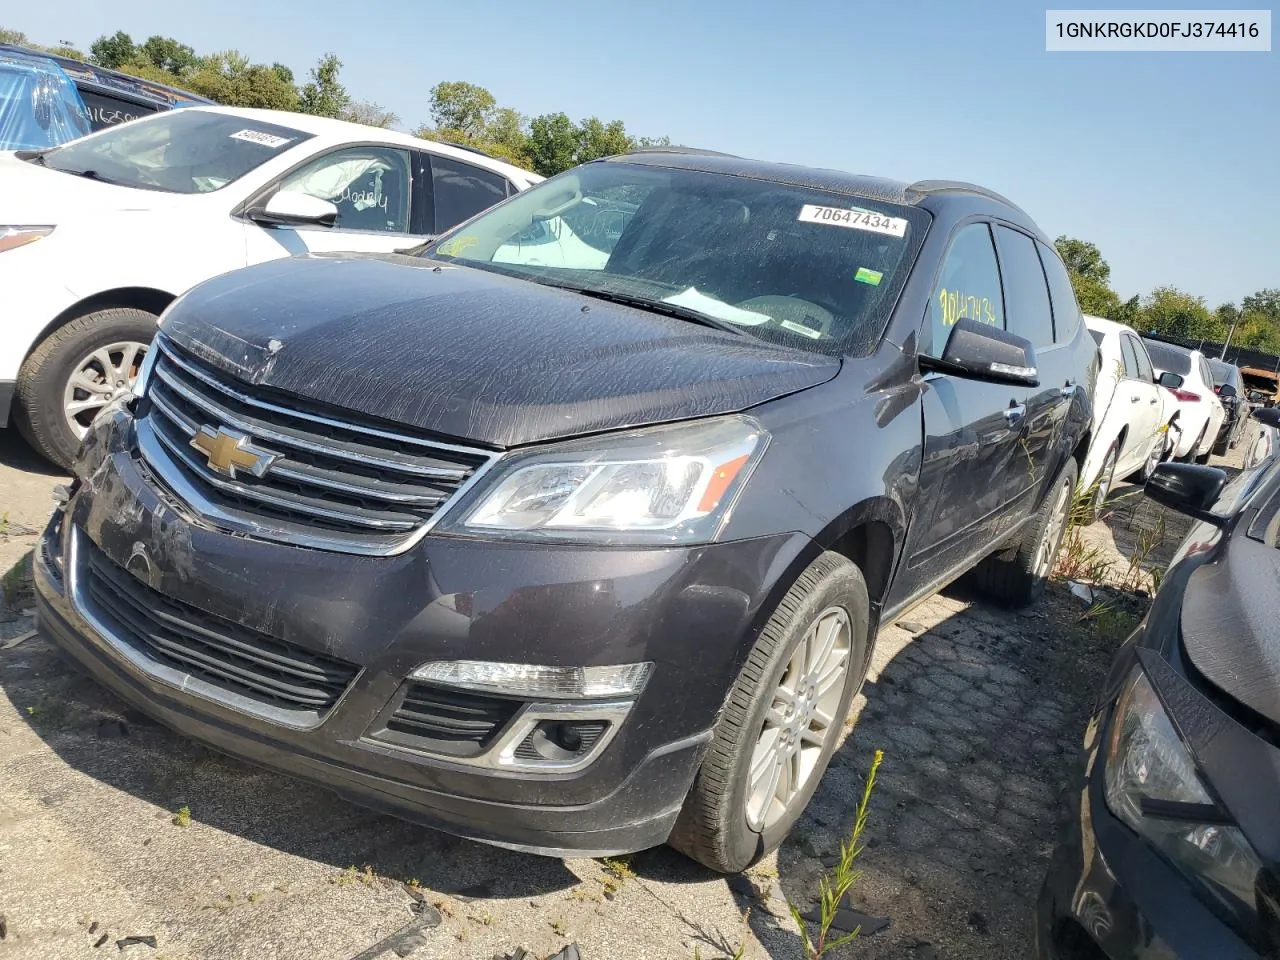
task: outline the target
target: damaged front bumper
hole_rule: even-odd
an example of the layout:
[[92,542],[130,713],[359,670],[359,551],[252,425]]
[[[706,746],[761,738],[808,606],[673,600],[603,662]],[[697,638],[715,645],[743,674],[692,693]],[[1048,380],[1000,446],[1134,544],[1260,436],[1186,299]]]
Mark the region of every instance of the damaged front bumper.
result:
[[[76,486],[49,526],[34,564],[39,627],[46,636],[122,698],[163,723],[228,754],[316,783],[361,804],[473,839],[540,854],[597,856],[632,852],[666,841],[773,582],[811,544],[793,535],[691,548],[626,549],[501,543],[428,536],[410,551],[387,557],[343,555],[214,530],[163,491],[136,452],[133,416],[121,401],[96,421],[78,463]],[[410,676],[424,664],[456,661],[583,667],[652,663],[639,695],[565,700],[423,681]]]

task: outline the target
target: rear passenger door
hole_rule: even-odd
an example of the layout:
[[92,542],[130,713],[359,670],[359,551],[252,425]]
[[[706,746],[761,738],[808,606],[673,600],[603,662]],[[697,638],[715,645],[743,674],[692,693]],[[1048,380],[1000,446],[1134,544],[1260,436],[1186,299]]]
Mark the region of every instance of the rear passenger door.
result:
[[1160,421],[1162,410],[1160,388],[1154,383],[1154,372],[1146,351],[1138,338],[1132,334],[1122,333],[1121,340],[1127,379],[1118,386],[1115,401],[1128,408],[1129,430],[1125,446],[1118,459],[1116,474],[1118,478],[1141,467],[1146,460],[1157,432],[1164,425]]
[[434,154],[424,154],[427,162],[426,174],[430,180],[433,203],[434,234],[442,233],[499,202],[516,191],[514,186],[503,176],[491,170],[455,159]]
[[1023,454],[1011,479],[1020,514],[1030,513],[1038,503],[1038,493],[1048,481],[1048,471],[1056,468],[1056,440],[1064,426],[1072,388],[1071,359],[1066,345],[1055,342],[1052,306],[1045,271],[1033,237],[1007,225],[996,225],[995,230],[1005,292],[1007,330],[1032,342],[1040,386],[1027,389],[1025,402],[1027,409]]
[[[1024,449],[1026,388],[981,382],[932,371],[922,376],[924,435],[919,495],[907,534],[905,569],[895,580],[893,604],[990,549],[1015,520],[1009,513],[1017,488],[1025,484],[1026,460]],[[960,227],[953,236],[938,275],[922,331],[922,352],[941,357],[955,322],[964,316],[1005,328],[1005,305],[998,262],[989,223],[977,221]]]

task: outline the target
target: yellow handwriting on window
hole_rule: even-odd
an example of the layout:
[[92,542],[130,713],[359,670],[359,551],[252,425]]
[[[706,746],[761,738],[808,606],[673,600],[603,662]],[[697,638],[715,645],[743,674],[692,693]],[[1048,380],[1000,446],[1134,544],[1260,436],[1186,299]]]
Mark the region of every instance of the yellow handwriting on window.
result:
[[943,288],[938,293],[938,304],[945,326],[951,327],[961,318],[969,318],[995,326],[1002,326],[996,307],[991,298],[969,295],[960,291]]

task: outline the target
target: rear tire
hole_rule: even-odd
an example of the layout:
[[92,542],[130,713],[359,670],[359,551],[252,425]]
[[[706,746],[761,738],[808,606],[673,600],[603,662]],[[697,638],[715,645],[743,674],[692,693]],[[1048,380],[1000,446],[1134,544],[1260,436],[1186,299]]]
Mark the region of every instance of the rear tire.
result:
[[[813,795],[835,749],[852,699],[864,680],[870,662],[869,603],[865,580],[857,567],[842,555],[825,552],[798,577],[766,624],[733,685],[711,743],[667,843],[712,870],[728,874],[740,872],[778,847]],[[817,683],[796,682],[809,672],[795,667],[810,649],[806,639],[821,637],[815,628],[833,623],[847,625],[847,652],[842,679],[832,679],[826,696]],[[819,718],[797,708],[808,703],[826,703],[820,713],[831,721],[820,731],[814,730]],[[777,795],[788,793],[794,762],[803,766],[798,789],[784,802]],[[771,764],[772,750],[798,757]],[[833,652],[844,648],[838,635],[831,640]],[[790,684],[795,682],[798,695],[791,698]],[[793,700],[787,707],[783,693]],[[770,783],[775,768],[779,778]]]
[[[127,353],[128,345],[149,346],[157,331],[157,316],[142,310],[131,308],[112,308],[80,316],[54,331],[28,356],[19,373],[13,412],[14,424],[27,442],[49,461],[68,471],[80,447],[83,434],[73,429],[68,419],[68,402],[81,404],[79,427],[86,428],[95,410],[93,403],[105,404],[111,396],[131,388],[144,352],[131,359]],[[100,391],[81,390],[70,381],[84,369],[90,378],[101,378]],[[107,350],[107,363],[92,362],[95,354]],[[127,369],[115,370],[111,364],[119,364]]]
[[1025,607],[1041,596],[1054,569],[1057,556],[1069,525],[1079,468],[1074,459],[1068,459],[1050,487],[1027,532],[1009,560],[989,555],[974,570],[976,585],[996,603],[1011,607]]
[[1208,424],[1207,421],[1186,455],[1180,458],[1180,463],[1205,462],[1196,456],[1196,452],[1200,447],[1204,441]]

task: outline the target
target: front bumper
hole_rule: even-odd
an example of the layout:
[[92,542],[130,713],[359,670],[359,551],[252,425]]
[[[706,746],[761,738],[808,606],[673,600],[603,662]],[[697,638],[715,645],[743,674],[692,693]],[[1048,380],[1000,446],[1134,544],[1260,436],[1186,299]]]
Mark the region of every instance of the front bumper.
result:
[[[191,521],[161,497],[130,450],[131,416],[119,409],[99,419],[86,444],[75,495],[47,532],[35,566],[38,622],[45,635],[118,695],[168,726],[234,756],[319,784],[358,803],[477,840],[548,855],[611,855],[664,843],[695,774],[730,685],[746,653],[774,581],[813,545],[805,537],[790,535],[702,547],[629,550],[488,542],[429,536],[405,555],[376,558],[337,554],[231,536]],[[583,770],[530,774],[482,767],[375,739],[374,732],[407,686],[406,676],[424,662],[459,659],[574,666],[653,661],[650,680],[609,742]],[[103,629],[86,570],[92,553],[164,597],[225,622],[352,665],[356,674],[338,700],[310,724],[265,710],[251,712],[147,660],[146,649],[118,630]]]
[[1036,910],[1036,960],[1259,960],[1259,955],[1203,903],[1187,880],[1108,810],[1103,794],[1103,775],[1099,744],[1105,743],[1112,713],[1109,707],[1092,728],[1102,733],[1088,739],[1085,751],[1085,780],[1079,791],[1072,791],[1067,825],[1053,856]]

